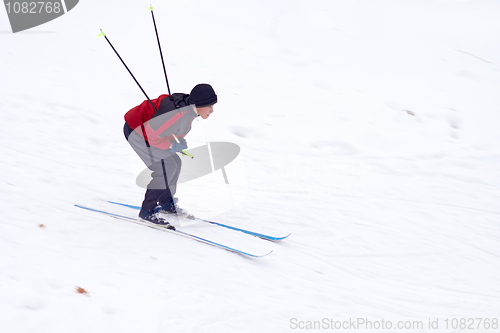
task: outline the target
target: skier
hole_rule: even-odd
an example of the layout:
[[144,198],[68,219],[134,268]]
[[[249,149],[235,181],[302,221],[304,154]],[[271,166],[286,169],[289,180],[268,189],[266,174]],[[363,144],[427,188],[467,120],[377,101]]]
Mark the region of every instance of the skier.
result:
[[187,148],[187,143],[184,137],[191,129],[192,121],[199,116],[206,120],[213,111],[213,106],[217,101],[217,96],[210,84],[198,84],[191,90],[190,94],[176,93],[169,95],[164,94],[151,101],[147,100],[128,111],[125,115],[124,134],[130,145],[152,172],[152,179],[147,188],[144,200],[138,216],[143,220],[164,226],[170,229],[176,230],[169,222],[156,215],[159,213],[174,214],[178,216],[193,217],[187,211],[178,207],[177,200],[174,196],[181,168],[181,158],[175,153],[180,153]]

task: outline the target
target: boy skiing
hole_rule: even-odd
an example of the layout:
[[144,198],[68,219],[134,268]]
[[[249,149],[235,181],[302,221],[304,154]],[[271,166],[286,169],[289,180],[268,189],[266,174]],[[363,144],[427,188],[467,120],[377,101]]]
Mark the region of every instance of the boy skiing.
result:
[[210,84],[197,84],[189,94],[177,93],[169,95],[162,95],[152,101],[147,100],[132,109],[125,114],[124,134],[130,145],[152,172],[152,180],[148,185],[139,215],[142,220],[162,225],[170,229],[176,230],[169,222],[157,215],[157,213],[175,214],[179,216],[192,217],[187,211],[179,208],[174,197],[181,168],[181,160],[176,153],[182,153],[187,147],[187,143],[184,138],[191,129],[191,122],[199,116],[206,120],[213,111],[213,106],[217,101],[217,96]]

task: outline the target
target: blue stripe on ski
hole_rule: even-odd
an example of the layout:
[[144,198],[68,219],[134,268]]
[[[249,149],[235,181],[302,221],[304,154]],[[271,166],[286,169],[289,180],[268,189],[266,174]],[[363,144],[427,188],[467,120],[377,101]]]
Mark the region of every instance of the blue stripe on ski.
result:
[[95,209],[75,204],[74,206],[80,208],[85,209],[91,211],[102,213],[110,216],[122,218],[137,221],[136,219],[126,216],[112,213]]
[[[220,223],[199,218],[195,218],[195,220],[220,226],[229,229],[242,232],[246,234],[247,234],[267,240],[273,241],[277,241],[282,240],[290,236],[291,234],[285,235],[287,236],[277,237],[271,236],[247,230]],[[112,201],[106,201],[109,203],[126,207],[138,210],[140,210],[140,207],[138,206],[126,204]]]
[[116,204],[114,205],[119,205],[134,209],[139,210],[140,210],[141,207],[133,205],[126,204],[112,201],[106,201],[109,203]]
[[292,234],[285,235],[287,236],[277,237],[271,236],[251,231],[235,227],[217,222],[196,218],[194,219],[196,220],[216,225],[229,229],[242,232],[246,234],[261,238],[266,240],[277,241],[282,240],[286,238]]
[[262,255],[257,255],[246,252],[215,242],[209,240],[201,237],[197,236],[178,230],[171,230],[160,226],[139,221],[138,219],[105,211],[95,209],[75,204],[74,206],[83,209],[104,214],[113,217],[128,220],[132,222],[167,232],[176,233],[185,237],[189,238],[211,245],[240,254],[248,256],[257,258],[266,256],[272,252],[267,253]]

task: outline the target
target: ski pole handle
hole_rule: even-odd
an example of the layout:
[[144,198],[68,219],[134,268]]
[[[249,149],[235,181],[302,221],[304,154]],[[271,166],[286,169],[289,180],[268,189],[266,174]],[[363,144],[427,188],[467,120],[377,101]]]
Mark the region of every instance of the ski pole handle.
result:
[[[184,149],[184,150],[181,151],[182,154],[192,158],[193,160],[194,156],[193,155],[187,152],[188,151]],[[173,137],[176,141],[176,142],[180,144],[179,140],[178,139],[175,134],[172,135]]]

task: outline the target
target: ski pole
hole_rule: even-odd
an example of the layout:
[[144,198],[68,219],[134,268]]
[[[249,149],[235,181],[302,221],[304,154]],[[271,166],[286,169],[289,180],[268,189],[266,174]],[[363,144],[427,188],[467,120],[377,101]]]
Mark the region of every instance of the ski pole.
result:
[[[101,29],[101,33],[96,37],[104,37],[123,64],[132,77],[148,100],[155,111],[155,112],[158,111],[153,103],[134,76],[130,70],[121,57],[107,37]],[[154,159],[152,153],[150,145],[147,139],[147,135],[144,126],[145,125],[141,123],[141,128],[148,151],[150,156],[151,162],[152,165],[154,163]]]
[[[153,22],[157,39],[160,55],[162,63],[167,86],[168,93],[171,97],[171,92],[170,90],[168,78],[165,65],[163,56],[160,42],[156,24],[155,21],[153,7],[150,3],[150,7],[147,9],[151,11],[151,13]],[[193,160],[194,156],[185,150],[184,150],[181,151],[182,154],[192,158]],[[180,143],[178,139],[174,134],[173,136],[177,143]]]
[[136,83],[139,87],[155,111],[155,112],[158,111],[154,104],[153,104],[151,100],[143,89],[142,87],[132,73],[121,57],[107,37],[101,29],[101,33],[96,37],[100,37],[103,36],[116,54],[123,64]]
[[[119,58],[125,67],[139,87],[155,111],[156,113],[158,110],[153,103],[134,76],[130,70],[112,44],[101,29],[101,33],[97,37],[103,36]],[[151,147],[147,138],[147,134],[145,130],[145,127],[143,123],[141,123],[141,128],[148,151],[151,160],[151,164],[154,165],[154,160],[152,152]],[[170,191],[167,178],[164,161],[162,158],[161,162],[163,171],[163,175],[165,184],[165,189]]]
[[152,4],[151,6],[147,9],[151,11],[152,17],[153,22],[155,30],[161,58],[165,77],[168,91],[168,94],[171,95],[168,79],[166,70],[163,56],[158,33],[156,25],[154,16]]

